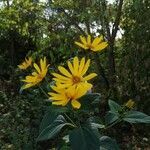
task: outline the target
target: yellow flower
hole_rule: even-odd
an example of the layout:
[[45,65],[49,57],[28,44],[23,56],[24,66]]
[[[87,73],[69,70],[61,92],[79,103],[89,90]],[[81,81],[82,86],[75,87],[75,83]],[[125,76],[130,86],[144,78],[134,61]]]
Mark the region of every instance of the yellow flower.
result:
[[22,64],[18,65],[19,68],[23,70],[27,69],[30,65],[31,67],[32,62],[32,58],[30,57],[27,59],[26,57],[25,60]]
[[41,58],[40,61],[40,68],[35,62],[34,64],[34,68],[37,70],[33,72],[32,75],[25,76],[27,77],[23,80],[21,81],[25,82],[25,85],[21,88],[24,89],[25,89],[33,86],[37,84],[42,81],[45,76],[46,76],[48,70],[48,66],[50,65],[46,65],[46,57],[44,57],[43,61]]
[[90,59],[87,60],[87,62],[85,62],[85,58],[82,58],[80,62],[78,58],[79,57],[74,57],[73,61],[73,65],[69,60],[68,62],[69,72],[68,70],[61,66],[58,67],[58,71],[59,70],[61,74],[53,73],[51,74],[56,78],[53,78],[55,81],[61,84],[61,86],[64,86],[64,88],[67,88],[74,85],[77,86],[81,86],[88,90],[92,88],[92,84],[88,83],[87,81],[93,78],[98,75],[96,73],[92,73],[84,77],[84,76],[88,69],[90,64]]
[[131,98],[130,101],[129,99],[125,105],[126,107],[130,109],[133,108],[133,107],[135,103]]
[[81,97],[87,93],[87,89],[86,89],[82,87],[76,87],[75,85],[68,88],[68,89],[55,86],[52,87],[52,89],[56,92],[51,92],[47,93],[50,95],[50,100],[52,100],[52,104],[55,105],[59,105],[63,106],[67,105],[68,102],[71,102],[71,104],[74,108],[78,109],[82,106],[81,105],[78,100]]
[[89,34],[86,40],[86,37],[82,36],[80,36],[81,43],[79,42],[75,42],[75,44],[82,48],[86,50],[91,50],[95,52],[100,51],[104,49],[108,46],[108,43],[107,42],[103,42],[103,36],[97,37],[92,41],[94,42],[91,41],[91,37]]

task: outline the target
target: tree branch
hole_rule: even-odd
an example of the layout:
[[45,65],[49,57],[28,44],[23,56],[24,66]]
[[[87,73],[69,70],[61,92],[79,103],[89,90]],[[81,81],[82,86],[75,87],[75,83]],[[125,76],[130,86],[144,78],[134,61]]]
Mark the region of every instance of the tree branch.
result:
[[77,24],[75,20],[68,15],[68,12],[67,14],[63,8],[62,11],[69,19],[70,19],[71,23],[75,25],[78,30],[84,35],[86,35],[86,34],[81,27]]
[[123,0],[120,0],[119,2],[118,9],[115,21],[113,25],[112,32],[112,40],[111,38],[112,42],[114,42],[118,29],[118,27],[119,25],[122,12]]

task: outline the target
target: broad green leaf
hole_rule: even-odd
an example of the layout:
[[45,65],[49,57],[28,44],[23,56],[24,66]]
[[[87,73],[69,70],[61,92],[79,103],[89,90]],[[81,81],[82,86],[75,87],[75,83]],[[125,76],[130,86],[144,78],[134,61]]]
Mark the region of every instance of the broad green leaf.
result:
[[106,125],[110,124],[117,120],[118,119],[119,119],[118,115],[116,113],[108,112],[105,116],[105,121]]
[[68,112],[68,108],[66,107],[58,106],[52,105],[51,107],[52,111],[53,111],[60,114],[63,113]]
[[63,139],[65,142],[66,143],[70,142],[69,141],[69,135],[67,135],[63,137]]
[[121,106],[114,101],[110,100],[109,99],[108,105],[109,103],[109,107],[111,111],[112,112],[118,114],[118,112],[123,108]]
[[61,150],[71,150],[69,146],[63,145],[65,146],[63,146],[60,148],[58,149]]
[[96,123],[91,123],[91,127],[94,128],[99,128],[100,129],[105,128],[105,125]]
[[65,107],[53,106],[48,106],[47,109],[46,113],[43,118],[41,123],[40,126],[39,132],[40,132],[48,126],[53,123],[53,122],[58,116],[60,114],[64,112],[67,112],[69,110]]
[[101,136],[99,132],[99,129],[105,128],[105,126],[104,126],[102,121],[101,121],[99,117],[92,117],[88,118],[88,120],[86,121],[86,125],[91,129],[96,136],[100,138]]
[[131,123],[150,123],[150,116],[147,115],[141,112],[137,111],[129,111],[126,115],[124,119],[123,120],[128,122]]
[[45,115],[42,120],[41,124],[40,125],[39,133],[43,132],[41,131],[43,130],[48,126],[53,123],[54,120],[58,117],[58,113],[53,111],[51,109],[47,110],[47,111]]
[[31,142],[24,144],[22,149],[25,150],[33,150],[33,143]]
[[99,118],[100,117],[90,117],[87,121],[87,122],[92,129],[96,129],[94,128],[99,129],[105,128],[105,126]]
[[71,149],[74,150],[99,150],[99,148],[100,144],[99,139],[90,128],[79,128],[75,129],[70,133],[69,138],[71,146]]
[[67,125],[71,125],[71,124],[66,122],[65,118],[61,115],[59,115],[54,121],[53,123],[48,126],[44,129],[42,130],[37,139],[37,141],[42,141],[47,140],[53,138],[60,132],[63,127]]
[[88,109],[96,105],[100,102],[101,98],[100,99],[101,95],[98,93],[89,93],[91,94],[87,94],[80,98],[80,100],[82,108],[87,109]]
[[115,140],[114,140],[107,136],[102,136],[100,139],[100,150],[119,150],[119,148]]

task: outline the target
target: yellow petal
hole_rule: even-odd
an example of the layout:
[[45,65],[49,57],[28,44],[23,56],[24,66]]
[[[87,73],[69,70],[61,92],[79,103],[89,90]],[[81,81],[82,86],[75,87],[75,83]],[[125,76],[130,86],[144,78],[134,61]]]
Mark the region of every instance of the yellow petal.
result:
[[25,76],[27,77],[23,80],[21,80],[21,81],[29,83],[32,83],[36,81],[36,78],[32,76]]
[[86,38],[84,36],[80,36],[81,43],[82,42],[85,46],[87,43]]
[[61,105],[65,102],[61,101],[55,101],[51,103],[54,105]]
[[96,37],[92,43],[93,48],[94,47],[98,45],[103,39],[103,36],[99,36],[101,37]]
[[78,109],[82,106],[81,105],[77,100],[72,100],[71,102],[72,106],[76,109]]
[[46,67],[46,57],[44,57],[44,61],[43,62],[45,65]]
[[85,83],[87,84],[84,84],[84,88],[88,90],[90,90],[93,86],[93,85],[89,83]]
[[74,71],[74,75],[77,75],[78,74],[79,62],[78,57],[74,57],[73,62]]
[[18,65],[19,68],[25,70],[26,69],[31,65],[32,61],[31,57],[27,59],[26,57],[25,60],[21,65]]
[[64,67],[60,66],[59,65],[58,69],[62,74],[68,77],[72,77],[72,76]]
[[127,107],[131,109],[131,107],[132,109],[135,103],[131,98],[125,105]]
[[65,99],[62,104],[62,106],[65,106],[69,101],[69,99]]
[[95,77],[96,76],[98,75],[96,73],[92,73],[83,78],[85,82],[86,81],[87,81]]
[[40,65],[42,72],[45,68],[44,60],[40,59]]
[[39,67],[35,62],[34,64],[34,68],[38,71],[36,72],[41,73],[41,71]]
[[55,100],[56,101],[60,101],[61,100],[62,102],[63,99],[61,95],[56,95],[58,96],[53,96],[48,99],[50,99],[54,101]]
[[26,58],[25,57],[25,62],[28,63],[28,59]]
[[31,82],[35,82],[37,78],[34,76],[26,76],[26,81]]
[[68,66],[72,74],[74,74],[74,70],[72,65],[70,61],[68,61]]
[[77,42],[75,42],[75,44],[84,49],[87,50],[89,48],[87,46],[81,43]]
[[79,76],[80,75],[84,67],[85,63],[85,58],[83,57],[80,62],[79,69],[78,74],[79,72]]
[[74,97],[76,93],[76,89],[75,85],[70,87],[66,90],[67,95],[69,98]]
[[26,89],[31,87],[35,85],[36,84],[28,83],[30,84],[25,84],[22,88],[22,89]]
[[60,88],[55,86],[51,86],[52,89],[58,93],[65,93],[66,89],[65,91],[65,88],[61,88],[60,86]]
[[58,82],[56,82],[56,84],[57,88],[62,89],[64,89],[72,85],[71,81],[70,83],[68,83],[65,82],[65,84],[62,84]]
[[96,51],[100,51],[107,47],[108,45],[108,43],[107,42],[103,42],[101,43],[91,50]]
[[73,85],[72,84],[72,80],[67,80],[69,81],[65,80],[62,80],[57,78],[53,78],[53,80],[62,84],[66,84],[64,85],[69,84]]
[[[76,95],[75,99],[77,99],[81,97],[86,94],[89,89],[87,89],[87,87],[82,83],[80,84],[79,84],[76,91]],[[85,89],[85,87],[86,87],[86,88]]]
[[29,57],[28,61],[29,59],[29,62],[32,62],[32,57]]
[[90,63],[90,59],[89,58],[85,65],[82,71],[81,76],[83,76],[87,71],[89,67]]
[[48,95],[53,96],[57,96],[55,94],[57,93],[49,92],[48,91]]
[[52,75],[61,80],[65,80],[66,81],[70,80],[70,79],[66,77],[56,73],[52,73]]
[[23,69],[24,67],[22,65],[18,65],[19,69]]
[[88,35],[87,40],[87,44],[90,45],[91,45],[91,35]]
[[37,72],[33,72],[32,74],[33,76],[37,76],[38,75]]

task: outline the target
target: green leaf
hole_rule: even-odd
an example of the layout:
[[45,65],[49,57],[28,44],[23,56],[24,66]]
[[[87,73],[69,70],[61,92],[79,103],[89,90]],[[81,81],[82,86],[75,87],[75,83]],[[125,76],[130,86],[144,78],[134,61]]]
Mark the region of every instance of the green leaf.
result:
[[75,129],[70,133],[69,138],[72,150],[99,150],[100,144],[99,139],[90,128],[78,128],[76,129]]
[[58,116],[60,114],[64,112],[67,112],[69,110],[65,107],[53,106],[48,106],[47,109],[46,113],[43,118],[41,123],[40,126],[39,132],[41,133],[43,129],[44,129],[48,126],[53,123],[53,122]]
[[62,108],[62,106],[58,106],[52,105],[50,109],[53,109],[51,110],[59,114],[68,112],[69,111],[68,108],[63,106]]
[[108,105],[109,103],[109,107],[111,111],[112,112],[118,114],[120,113],[118,113],[122,108],[122,107],[114,101],[110,100],[109,99]]
[[91,127],[94,128],[99,128],[100,129],[105,128],[105,125],[96,123],[91,123]]
[[71,150],[69,146],[65,145],[63,146],[59,149],[57,150]]
[[147,115],[141,112],[137,111],[129,111],[126,115],[124,119],[123,120],[128,122],[131,123],[150,123],[150,116]]
[[42,141],[47,140],[53,138],[60,132],[63,127],[67,125],[71,125],[71,124],[66,122],[65,118],[61,115],[59,115],[54,121],[53,123],[48,126],[44,129],[42,130],[37,139],[37,141]]
[[54,120],[58,117],[58,113],[53,111],[50,109],[48,109],[44,117],[43,118],[41,123],[40,126],[39,132],[41,133],[42,131],[43,130],[51,124],[52,124]]
[[105,121],[106,125],[110,124],[117,120],[118,119],[119,119],[118,115],[115,114],[117,113],[108,112],[105,116]]
[[33,143],[31,142],[24,144],[22,149],[25,150],[33,150]]
[[89,124],[89,125],[92,129],[96,129],[94,128],[99,129],[105,128],[105,126],[99,118],[100,117],[91,117],[87,120],[87,124]]
[[98,93],[89,93],[91,94],[87,94],[80,98],[80,100],[82,108],[87,109],[91,108],[91,107],[96,105],[100,102],[101,98],[100,100],[101,95]]
[[100,139],[100,150],[119,150],[119,148],[115,140],[114,140],[107,136],[102,136]]

